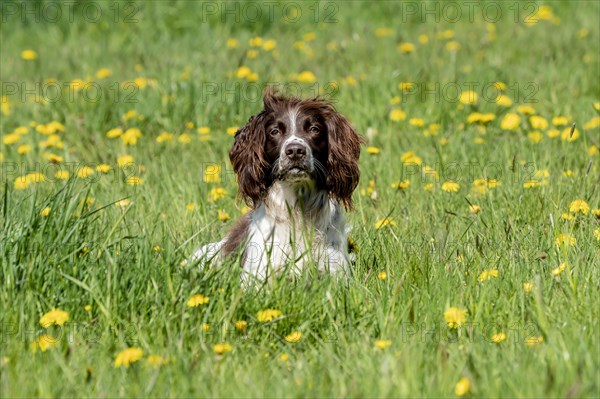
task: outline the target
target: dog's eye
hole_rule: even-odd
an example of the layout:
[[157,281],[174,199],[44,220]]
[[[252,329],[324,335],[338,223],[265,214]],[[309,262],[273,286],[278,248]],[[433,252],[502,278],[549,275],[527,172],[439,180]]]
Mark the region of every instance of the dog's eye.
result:
[[271,136],[275,136],[279,134],[280,133],[279,129],[275,128],[273,129],[269,132]]
[[320,132],[319,128],[315,126],[311,126],[309,129],[309,133],[313,134],[317,135],[316,134],[320,133]]

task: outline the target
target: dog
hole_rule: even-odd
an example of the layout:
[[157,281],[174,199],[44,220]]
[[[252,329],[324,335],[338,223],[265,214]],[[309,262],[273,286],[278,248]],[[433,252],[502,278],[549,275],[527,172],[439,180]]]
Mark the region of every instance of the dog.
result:
[[289,267],[297,274],[311,262],[318,266],[318,271],[350,275],[347,231],[343,211],[353,209],[352,194],[359,182],[360,173],[358,163],[363,139],[343,115],[337,112],[332,103],[320,98],[300,99],[279,94],[267,88],[263,97],[263,111],[249,118],[246,124],[237,131],[229,157],[237,178],[239,194],[252,210],[238,220],[223,240],[205,245],[194,253],[191,260],[198,261],[204,266],[211,262],[219,264],[229,255],[241,252],[243,281],[254,279],[263,283],[272,275]]

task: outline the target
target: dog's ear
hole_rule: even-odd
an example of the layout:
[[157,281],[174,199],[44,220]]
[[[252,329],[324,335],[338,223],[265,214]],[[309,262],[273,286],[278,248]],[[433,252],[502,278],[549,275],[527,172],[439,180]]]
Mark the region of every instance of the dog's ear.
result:
[[352,194],[359,182],[360,172],[358,164],[358,160],[360,155],[360,146],[365,143],[364,139],[359,135],[346,118],[336,111],[333,107],[329,105],[327,114],[325,120],[328,132],[328,146],[327,187],[330,193],[343,205],[349,210],[352,209]]
[[263,111],[257,115],[252,116],[244,126],[237,131],[233,145],[229,155],[234,171],[237,177],[238,187],[239,193],[247,204],[251,207],[256,207],[265,195],[268,185],[267,181],[269,164],[265,157],[264,151],[266,136],[264,124],[264,120],[266,112]]

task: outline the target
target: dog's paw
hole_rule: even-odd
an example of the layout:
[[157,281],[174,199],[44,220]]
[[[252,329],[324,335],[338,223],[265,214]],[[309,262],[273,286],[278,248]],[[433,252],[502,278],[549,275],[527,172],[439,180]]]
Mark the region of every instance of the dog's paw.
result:
[[221,242],[210,243],[203,246],[194,252],[190,258],[186,262],[186,264],[194,264],[196,263],[202,268],[206,267],[209,263],[219,263],[222,261],[220,252],[226,240],[219,241]]

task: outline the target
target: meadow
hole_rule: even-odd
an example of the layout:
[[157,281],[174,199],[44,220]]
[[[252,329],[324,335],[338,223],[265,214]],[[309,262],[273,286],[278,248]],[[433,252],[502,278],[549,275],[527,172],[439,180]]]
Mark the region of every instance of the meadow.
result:
[[[600,103],[600,6],[597,1],[495,2],[238,2],[156,1],[64,3],[3,1],[1,5],[0,94],[1,169],[0,222],[1,329],[0,394],[8,397],[599,397]],[[237,128],[262,109],[261,94],[268,83],[286,94],[328,97],[367,140],[360,157],[361,181],[355,193],[355,210],[347,215],[357,249],[352,278],[342,282],[308,271],[296,280],[281,276],[259,291],[241,289],[238,258],[206,272],[184,261],[198,246],[220,239],[235,220],[248,210],[239,197],[227,155]]]

